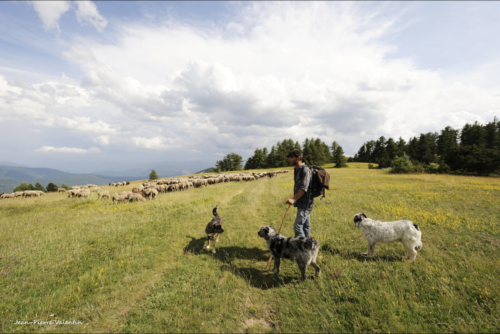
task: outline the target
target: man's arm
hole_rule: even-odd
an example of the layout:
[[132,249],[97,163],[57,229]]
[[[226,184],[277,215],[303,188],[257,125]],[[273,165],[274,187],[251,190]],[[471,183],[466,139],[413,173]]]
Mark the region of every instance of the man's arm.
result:
[[295,195],[293,199],[288,199],[286,203],[287,204],[293,205],[295,201],[296,201],[302,197],[305,193],[305,191],[301,189],[299,189],[297,193]]

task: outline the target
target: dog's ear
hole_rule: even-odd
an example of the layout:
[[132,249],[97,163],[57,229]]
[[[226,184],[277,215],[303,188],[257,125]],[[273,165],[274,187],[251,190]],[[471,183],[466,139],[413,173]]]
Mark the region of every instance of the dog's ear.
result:
[[367,216],[363,213],[361,213],[362,218],[367,218]]

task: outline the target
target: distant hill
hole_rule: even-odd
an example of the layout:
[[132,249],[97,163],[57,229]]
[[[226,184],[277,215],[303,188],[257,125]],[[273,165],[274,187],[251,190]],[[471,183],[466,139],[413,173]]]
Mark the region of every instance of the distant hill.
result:
[[210,168],[205,169],[195,173],[195,174],[208,173],[212,173],[216,172],[216,169],[214,167],[210,167]]
[[25,167],[29,168],[31,166],[16,163],[7,161],[1,161],[0,164],[0,166],[12,166],[21,167]]
[[0,192],[3,191],[9,193],[22,182],[30,183],[34,185],[38,182],[45,187],[50,183],[53,183],[59,186],[64,183],[69,186],[87,184],[92,184],[103,185],[111,182],[126,181],[131,181],[145,179],[144,177],[120,176],[106,176],[90,174],[79,174],[69,173],[54,169],[46,168],[29,168],[14,166],[8,166],[2,165],[0,168]]
[[30,168],[15,166],[10,166],[0,165],[0,180],[5,179],[20,179],[24,180],[41,179],[48,179],[61,177],[66,176],[75,176],[79,174],[69,173],[54,169],[46,168]]

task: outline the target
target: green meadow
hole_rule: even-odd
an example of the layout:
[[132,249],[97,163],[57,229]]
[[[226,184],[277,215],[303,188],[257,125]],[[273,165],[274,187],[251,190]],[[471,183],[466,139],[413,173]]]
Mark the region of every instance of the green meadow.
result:
[[[293,195],[293,172],[255,181],[223,183],[176,193],[159,194],[156,200],[138,203],[113,204],[110,200],[98,201],[95,193],[91,199],[72,199],[63,194],[52,193],[40,198],[0,200],[0,332],[51,332],[187,332],[191,333],[358,332],[385,333],[408,332],[462,332],[500,332],[500,178],[441,175],[392,175],[383,170],[368,169],[366,164],[351,164],[349,169],[327,169],[331,176],[331,186],[324,200],[317,199],[311,218],[313,236],[322,244],[318,263],[322,270],[321,277],[313,278],[314,268],[308,267],[309,279],[302,283],[296,282],[300,275],[296,264],[284,259],[280,276],[265,270],[269,255],[265,241],[256,235],[262,225],[272,225],[278,229],[287,207],[284,202]],[[423,247],[415,261],[403,261],[406,252],[400,243],[378,244],[374,259],[367,259],[361,255],[368,247],[351,219],[359,211],[376,220],[410,219],[421,227]],[[221,235],[215,255],[203,249],[206,242],[205,227],[212,217],[212,209],[218,203],[225,233]],[[292,236],[296,208],[288,211],[282,234]],[[141,182],[133,182],[130,186],[110,189],[111,193],[129,190]],[[77,321],[72,325],[56,324],[56,321]],[[19,324],[37,320],[36,324]]]

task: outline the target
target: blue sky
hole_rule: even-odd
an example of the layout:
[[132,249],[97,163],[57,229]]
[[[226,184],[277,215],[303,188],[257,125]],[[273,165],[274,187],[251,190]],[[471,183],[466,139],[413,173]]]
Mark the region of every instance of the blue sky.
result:
[[[81,71],[65,61],[61,54],[65,42],[71,39],[76,35],[97,40],[104,40],[109,43],[113,43],[112,37],[117,33],[115,24],[122,24],[128,22],[141,22],[145,24],[158,23],[165,19],[171,17],[181,20],[185,20],[197,25],[213,24],[224,19],[233,9],[235,5],[228,2],[208,1],[191,2],[131,1],[102,1],[96,3],[100,14],[111,22],[104,34],[88,26],[83,26],[78,23],[73,12],[69,11],[63,14],[58,21],[62,31],[57,33],[53,30],[44,30],[42,22],[37,13],[30,2],[18,1],[9,1],[0,3],[0,24],[2,35],[0,39],[0,56],[2,66],[10,66],[23,71],[38,72],[42,71],[45,75],[58,77],[61,71],[69,74],[82,75]],[[36,79],[28,76],[35,83]]]
[[[328,143],[336,139],[348,154],[354,154],[363,142],[380,136],[409,138],[422,132],[437,131],[449,125],[457,128],[474,121],[487,122],[500,115],[500,30],[498,2],[270,2],[263,3],[239,2],[34,2],[0,2],[0,132],[12,136],[0,150],[3,160],[81,172],[95,172],[141,162],[205,160],[210,165],[227,153],[236,152],[247,158],[258,147],[271,145],[284,138],[303,139],[318,136]],[[15,137],[27,128],[31,129],[29,136]]]

